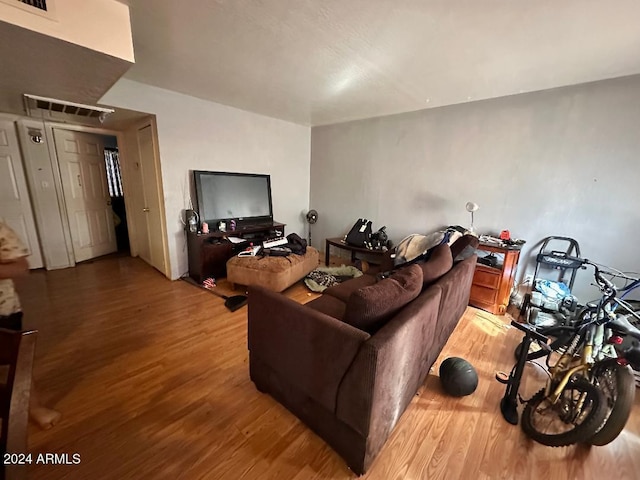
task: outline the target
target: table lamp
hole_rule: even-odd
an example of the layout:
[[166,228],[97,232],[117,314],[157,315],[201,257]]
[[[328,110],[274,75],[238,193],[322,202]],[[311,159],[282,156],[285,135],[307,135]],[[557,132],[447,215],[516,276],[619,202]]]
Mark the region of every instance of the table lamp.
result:
[[478,204],[470,201],[466,203],[466,209],[471,215],[471,225],[469,231],[473,233],[474,231],[474,212],[478,210],[479,208]]

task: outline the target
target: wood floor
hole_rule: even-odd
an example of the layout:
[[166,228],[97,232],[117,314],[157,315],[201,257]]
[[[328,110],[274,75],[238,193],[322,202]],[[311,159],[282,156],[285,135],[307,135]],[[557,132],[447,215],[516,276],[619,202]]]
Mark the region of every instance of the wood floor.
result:
[[[30,452],[80,454],[79,465],[32,465],[30,473],[32,479],[342,479],[355,478],[338,455],[272,398],[257,391],[249,379],[246,340],[246,307],[232,314],[224,308],[222,299],[181,281],[170,282],[140,260],[124,257],[100,260],[64,270],[33,273],[20,284],[27,327],[39,329],[35,375],[43,397],[65,415],[60,424],[48,431],[30,428]],[[481,380],[475,394],[461,399],[447,397],[440,389],[437,376],[432,374],[409,407],[369,472],[361,478],[386,480],[399,479],[479,478],[560,479],[640,478],[640,404],[637,400],[631,419],[622,435],[609,446],[589,449],[584,447],[550,448],[529,441],[519,429],[504,422],[497,406],[505,388],[494,380],[495,371],[511,368],[513,349],[518,340],[517,330],[506,328],[498,317],[469,308],[434,367],[433,373],[446,356],[463,356],[474,364]],[[314,297],[300,283],[285,293],[301,303]],[[533,366],[526,371],[530,378],[542,378]],[[539,385],[529,381],[525,393],[532,393]]]

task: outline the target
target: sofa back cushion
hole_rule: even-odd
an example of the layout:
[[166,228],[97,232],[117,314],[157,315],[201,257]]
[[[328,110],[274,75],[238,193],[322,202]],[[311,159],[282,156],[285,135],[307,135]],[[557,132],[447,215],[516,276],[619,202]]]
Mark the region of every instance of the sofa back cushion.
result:
[[430,285],[449,271],[453,265],[453,259],[451,249],[448,244],[442,244],[432,249],[431,253],[427,261],[419,264],[422,270],[423,276],[423,286],[426,287]]
[[479,240],[476,236],[469,234],[465,234],[457,240],[451,245],[451,251],[454,263],[464,260],[474,254],[479,245]]
[[476,254],[459,262],[446,274],[436,283],[442,290],[438,318],[438,325],[436,331],[436,341],[440,344],[444,345],[465,311],[468,304],[471,286],[475,270],[477,257]]
[[414,264],[399,270],[387,278],[383,279],[375,284],[361,288],[352,293],[347,302],[343,321],[355,327],[370,333],[377,331],[381,326],[403,307],[417,297],[421,292],[423,285],[422,269],[420,265]]

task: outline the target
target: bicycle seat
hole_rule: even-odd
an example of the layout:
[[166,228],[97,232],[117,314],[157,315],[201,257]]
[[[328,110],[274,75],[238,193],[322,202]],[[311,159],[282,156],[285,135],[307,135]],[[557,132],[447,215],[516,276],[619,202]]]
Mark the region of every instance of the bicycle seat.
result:
[[623,316],[618,315],[615,320],[613,320],[606,325],[614,331],[621,334],[630,336],[640,340],[640,330],[635,327]]

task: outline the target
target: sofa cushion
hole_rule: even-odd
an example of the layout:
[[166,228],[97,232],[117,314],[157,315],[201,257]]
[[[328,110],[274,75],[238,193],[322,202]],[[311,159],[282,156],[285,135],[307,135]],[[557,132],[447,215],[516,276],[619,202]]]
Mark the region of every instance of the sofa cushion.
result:
[[352,293],[347,302],[343,321],[355,327],[370,333],[377,331],[382,325],[404,306],[419,295],[423,287],[422,274],[422,269],[420,265],[414,264],[400,270],[388,277],[372,285],[361,288]]
[[347,280],[337,285],[328,288],[324,290],[323,295],[328,295],[336,298],[346,303],[353,292],[376,283],[376,277],[373,275],[364,274],[362,276]]
[[451,249],[448,244],[443,244],[434,248],[431,253],[428,260],[420,264],[423,275],[423,286],[425,287],[433,283],[449,271],[453,265],[453,258],[451,253]]
[[323,295],[305,304],[308,307],[342,321],[344,316],[346,305],[342,300],[332,296],[323,294]]
[[479,240],[475,235],[465,234],[451,245],[451,251],[454,263],[464,260],[474,254],[479,244]]

